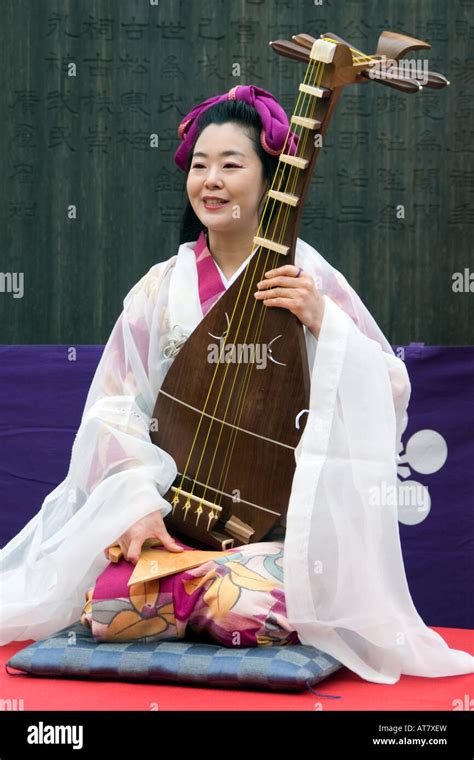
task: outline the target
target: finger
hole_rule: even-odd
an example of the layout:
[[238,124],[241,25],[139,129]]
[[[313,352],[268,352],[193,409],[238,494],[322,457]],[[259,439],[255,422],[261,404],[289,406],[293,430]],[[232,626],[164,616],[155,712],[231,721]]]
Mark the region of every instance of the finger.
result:
[[289,291],[291,290],[286,288],[280,287],[276,287],[271,289],[263,291],[259,291],[255,292],[255,296],[258,300],[262,300],[263,302],[279,297],[291,299],[296,295],[296,291]]
[[265,278],[283,275],[289,276],[295,278],[299,271],[300,267],[293,264],[288,264],[281,267],[272,270],[268,270],[265,274]]
[[257,287],[258,291],[266,289],[270,289],[276,286],[289,287],[295,288],[300,287],[305,280],[303,280],[303,274],[298,279],[297,277],[281,276],[281,275],[266,279],[257,283]]
[[167,533],[161,531],[156,534],[162,543],[165,548],[170,551],[174,551],[176,552],[183,551],[183,547],[182,547]]
[[282,306],[289,309],[291,311],[293,311],[294,303],[293,299],[289,298],[278,297],[278,298],[267,299],[263,301],[264,305],[268,307],[273,306]]
[[132,539],[129,545],[128,549],[124,554],[126,560],[131,562],[136,565],[140,557],[142,545],[142,541],[138,539]]
[[129,543],[119,539],[118,544],[122,553],[122,556],[125,557],[128,552],[129,547]]

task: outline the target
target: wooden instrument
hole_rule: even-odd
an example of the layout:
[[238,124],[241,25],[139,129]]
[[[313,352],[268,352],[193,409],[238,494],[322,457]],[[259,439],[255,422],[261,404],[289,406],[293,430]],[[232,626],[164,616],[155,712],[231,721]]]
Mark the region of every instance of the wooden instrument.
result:
[[[367,56],[331,32],[316,39],[304,33],[293,36],[293,42],[280,40],[269,42],[276,53],[308,64],[289,126],[299,136],[296,156],[284,146],[253,244],[259,248],[235,282],[222,295],[179,349],[159,392],[153,414],[159,425],[150,433],[152,441],[170,454],[177,464],[178,476],[166,496],[173,508],[164,521],[171,534],[191,537],[197,547],[211,547],[221,550],[261,540],[286,513],[295,469],[295,450],[305,426],[310,390],[310,379],[303,325],[289,310],[281,308],[268,309],[252,295],[266,271],[293,262],[301,214],[322,143],[337,102],[345,85],[375,82],[407,92],[419,92],[423,86],[438,89],[450,84],[442,75],[403,66],[402,58],[410,51],[430,49],[429,43],[387,31],[381,33],[375,55]],[[255,362],[224,361],[227,351],[238,346],[264,346],[268,360],[264,368],[256,368]],[[220,339],[222,361],[208,362],[208,344],[214,339]]]

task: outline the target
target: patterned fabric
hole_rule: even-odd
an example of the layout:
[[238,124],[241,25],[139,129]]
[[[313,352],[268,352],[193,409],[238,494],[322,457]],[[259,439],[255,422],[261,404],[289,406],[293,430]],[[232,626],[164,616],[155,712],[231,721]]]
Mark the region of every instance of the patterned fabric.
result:
[[147,642],[168,639],[181,639],[194,634],[230,647],[245,647],[300,644],[298,635],[287,619],[283,587],[283,542],[260,542],[230,550],[230,555],[206,562],[197,567],[162,578],[126,586],[135,566],[123,559],[116,563],[110,563],[98,578],[94,587],[88,590],[81,620],[84,626],[89,626],[96,641],[109,642],[142,640]]
[[[251,688],[268,691],[299,691],[308,689],[316,694],[312,687],[343,667],[337,660],[315,648],[299,644],[291,647],[260,647],[231,649],[215,644],[178,641],[161,641],[146,644],[139,642],[106,644],[94,641],[90,630],[78,622],[45,639],[39,640],[17,652],[6,664],[7,671],[12,677],[24,673],[10,673],[7,668],[13,668],[34,675],[61,678],[97,679],[111,681],[139,681],[240,689]],[[335,698],[339,695],[320,695]]]

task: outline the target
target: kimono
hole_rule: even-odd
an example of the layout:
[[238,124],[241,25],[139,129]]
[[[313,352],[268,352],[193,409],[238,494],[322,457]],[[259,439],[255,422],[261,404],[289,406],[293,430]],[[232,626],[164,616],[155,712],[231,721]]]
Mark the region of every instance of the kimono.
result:
[[[393,684],[404,674],[434,677],[474,672],[474,656],[448,647],[443,638],[426,626],[416,611],[408,588],[401,551],[396,503],[385,496],[396,491],[398,461],[411,390],[409,375],[373,318],[348,281],[313,248],[298,237],[294,261],[313,277],[326,305],[318,340],[304,327],[311,381],[309,409],[305,428],[295,452],[296,466],[283,533],[283,583],[285,607],[279,626],[302,643],[319,648],[370,682]],[[102,551],[140,518],[158,508],[166,518],[172,507],[164,498],[178,473],[173,457],[150,441],[149,426],[159,388],[177,351],[228,285],[201,237],[196,241],[182,244],[174,257],[154,265],[124,298],[124,307],[105,347],[88,394],[81,423],[73,445],[68,476],[45,500],[40,511],[0,553],[0,645],[12,640],[39,639],[73,623],[83,614],[85,597],[109,564]],[[255,248],[241,268],[258,252]]]

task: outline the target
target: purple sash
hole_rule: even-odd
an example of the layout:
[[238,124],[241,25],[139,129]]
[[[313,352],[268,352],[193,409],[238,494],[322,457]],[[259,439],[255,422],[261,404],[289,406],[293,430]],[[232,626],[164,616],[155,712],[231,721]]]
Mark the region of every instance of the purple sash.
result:
[[194,251],[196,260],[199,296],[203,317],[226,289],[218,270],[217,266],[209,250],[206,242],[205,231],[202,230],[196,243]]

